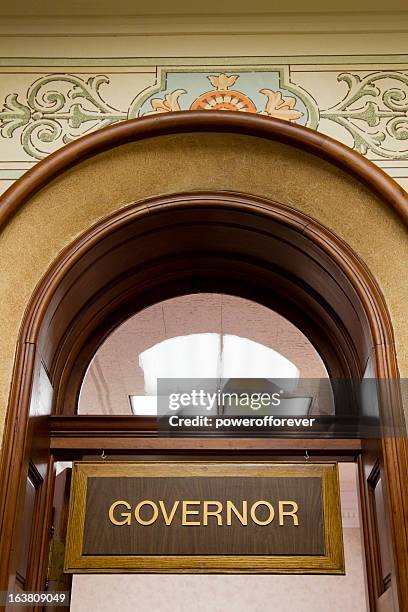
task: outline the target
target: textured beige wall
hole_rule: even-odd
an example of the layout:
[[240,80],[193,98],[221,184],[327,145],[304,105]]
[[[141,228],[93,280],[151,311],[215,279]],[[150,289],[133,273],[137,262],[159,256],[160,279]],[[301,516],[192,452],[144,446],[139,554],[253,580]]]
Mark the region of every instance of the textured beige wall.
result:
[[0,432],[3,425],[10,384],[16,342],[25,307],[36,285],[61,250],[95,222],[132,202],[149,196],[195,189],[225,189],[265,196],[304,211],[334,231],[348,242],[367,264],[377,279],[385,295],[393,320],[401,375],[408,376],[407,308],[408,300],[408,285],[405,278],[408,247],[406,229],[394,214],[363,186],[326,162],[287,146],[247,136],[211,134],[190,134],[178,136],[168,136],[125,145],[80,164],[55,180],[34,197],[10,223],[0,236],[0,327],[2,331],[0,339]]
[[346,612],[366,612],[365,583],[359,529],[347,529],[343,530],[345,550],[346,576],[328,576],[228,575],[113,575],[74,575],[70,612],[87,612],[92,609],[102,612],[119,609],[123,612],[189,612],[193,610],[197,612],[263,612],[275,610],[279,612]]

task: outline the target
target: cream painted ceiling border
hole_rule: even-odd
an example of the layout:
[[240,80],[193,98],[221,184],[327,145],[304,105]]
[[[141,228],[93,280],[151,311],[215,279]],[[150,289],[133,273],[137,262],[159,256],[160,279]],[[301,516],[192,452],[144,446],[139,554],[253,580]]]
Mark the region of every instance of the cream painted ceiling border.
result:
[[368,54],[347,54],[327,55],[323,54],[309,55],[300,53],[296,55],[264,55],[260,56],[252,55],[245,56],[239,55],[187,57],[177,56],[143,56],[127,55],[118,57],[112,56],[91,57],[70,55],[65,57],[49,56],[0,56],[0,69],[3,73],[7,68],[13,68],[16,72],[28,69],[33,72],[36,68],[49,68],[56,72],[61,72],[67,68],[94,67],[124,68],[129,67],[154,67],[164,64],[168,66],[178,66],[182,65],[195,66],[217,66],[221,64],[245,65],[262,64],[287,64],[305,66],[310,65],[335,66],[340,69],[349,65],[358,66],[370,65],[374,69],[380,69],[391,66],[395,69],[402,69],[408,67],[408,53]]
[[7,37],[36,36],[115,36],[132,35],[161,36],[190,34],[205,35],[211,34],[232,35],[271,33],[289,34],[354,33],[386,34],[408,32],[408,11],[360,11],[308,12],[306,6],[302,12],[290,13],[269,11],[265,13],[232,14],[204,14],[120,15],[116,14],[110,15],[95,14],[89,15],[44,15],[22,16],[4,15],[0,22],[0,34]]

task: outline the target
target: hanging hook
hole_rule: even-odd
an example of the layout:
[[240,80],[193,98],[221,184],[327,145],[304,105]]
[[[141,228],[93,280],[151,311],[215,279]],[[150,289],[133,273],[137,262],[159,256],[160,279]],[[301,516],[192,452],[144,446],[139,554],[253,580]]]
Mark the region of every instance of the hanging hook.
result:
[[104,449],[101,454],[101,459],[103,460],[107,458],[107,454],[106,456]]
[[310,457],[308,451],[308,450],[305,451],[305,455],[304,457],[306,461],[310,459]]

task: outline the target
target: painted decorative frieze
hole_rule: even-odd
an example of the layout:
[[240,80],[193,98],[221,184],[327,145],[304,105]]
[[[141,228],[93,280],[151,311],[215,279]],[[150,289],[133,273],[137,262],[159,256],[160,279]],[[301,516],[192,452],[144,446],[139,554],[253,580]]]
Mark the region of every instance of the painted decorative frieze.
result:
[[[364,155],[374,159],[408,160],[408,72],[400,70],[368,71],[349,70],[336,73],[336,99],[328,103],[317,98],[316,89],[307,86],[307,74],[294,71],[288,66],[223,66],[217,68],[185,66],[158,69],[152,75],[153,83],[141,89],[138,80],[132,91],[127,80],[126,95],[118,97],[110,74],[47,74],[34,79],[23,89],[8,91],[0,100],[0,134],[2,138],[19,142],[27,160],[39,160],[63,145],[89,132],[127,119],[183,110],[228,110],[253,113],[281,119],[333,135]],[[312,71],[309,78],[312,84]]]

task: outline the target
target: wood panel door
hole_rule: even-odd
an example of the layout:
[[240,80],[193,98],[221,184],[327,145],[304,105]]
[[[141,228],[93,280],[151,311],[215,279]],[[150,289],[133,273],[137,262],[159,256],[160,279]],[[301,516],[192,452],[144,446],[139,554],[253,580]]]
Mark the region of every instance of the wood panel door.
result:
[[391,529],[384,471],[381,456],[381,446],[379,442],[374,440],[365,440],[363,444],[363,451],[358,460],[359,470],[361,510],[367,577],[367,596],[371,612],[393,612],[406,610],[398,605],[398,598],[395,567],[392,554],[391,537]]

